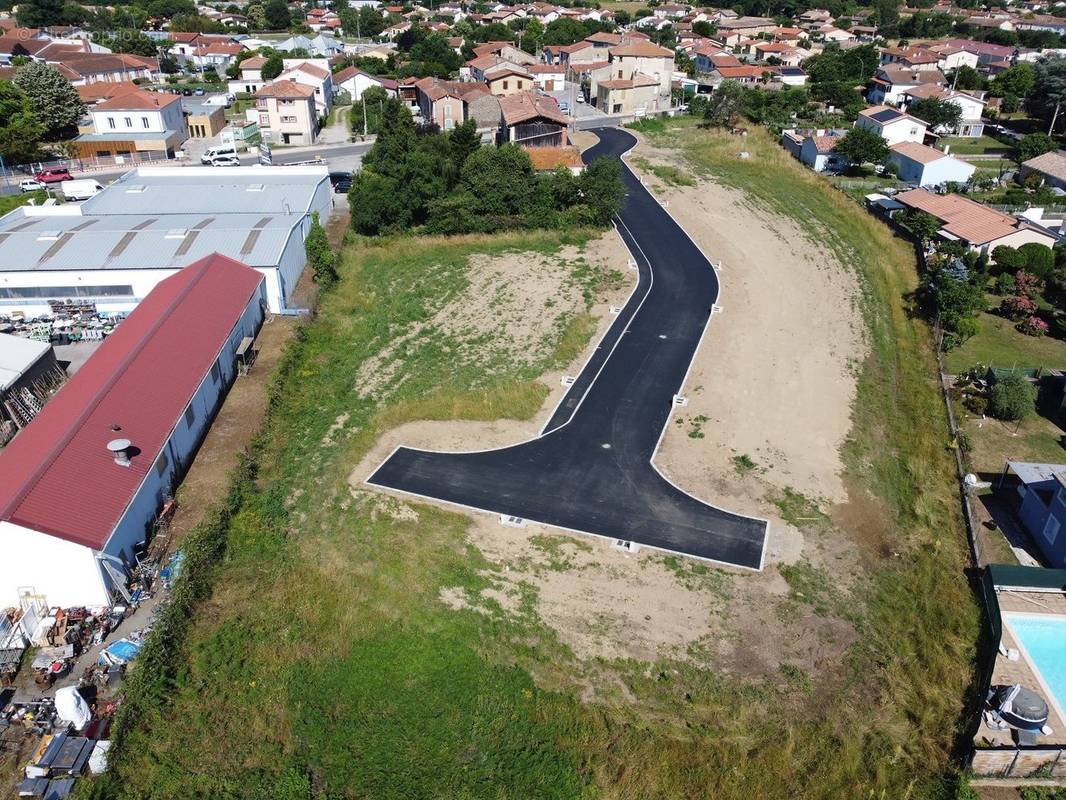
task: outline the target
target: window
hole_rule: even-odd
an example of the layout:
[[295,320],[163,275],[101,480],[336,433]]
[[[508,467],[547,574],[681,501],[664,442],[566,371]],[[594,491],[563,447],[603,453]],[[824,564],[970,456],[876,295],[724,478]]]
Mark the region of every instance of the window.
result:
[[107,120],[109,128],[113,129],[116,127],[114,118],[108,116]]
[[0,299],[63,298],[77,297],[81,298],[102,297],[133,297],[132,285],[101,286],[80,285],[76,286],[56,286],[0,287]]
[[517,87],[520,91],[523,87],[523,82],[520,80],[518,80],[517,83]]
[[503,90],[506,91],[509,89],[509,81],[505,80],[502,85]]
[[185,422],[187,427],[191,429],[196,419],[194,407],[190,404],[187,408],[184,415]]
[[155,467],[158,476],[162,477],[166,471],[169,464],[168,458],[165,451],[160,453],[160,455],[156,462]]
[[132,122],[130,117],[125,117],[124,120],[124,124],[126,128],[128,128],[132,127]]
[[617,73],[617,78],[621,80],[622,78],[623,80],[623,72],[620,68]]
[[453,112],[452,105],[449,103],[444,106],[444,113],[446,120],[452,118]]
[[279,120],[283,123],[297,123],[297,117],[293,116],[282,116]]
[[1054,544],[1058,534],[1060,526],[1059,520],[1053,515],[1050,515],[1044,529],[1044,536],[1049,544]]
[[141,118],[143,128],[148,129],[150,126],[149,120],[146,116]]

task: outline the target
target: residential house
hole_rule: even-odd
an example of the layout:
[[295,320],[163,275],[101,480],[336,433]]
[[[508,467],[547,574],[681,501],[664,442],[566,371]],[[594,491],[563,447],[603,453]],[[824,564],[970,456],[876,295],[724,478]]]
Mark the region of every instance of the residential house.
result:
[[1053,568],[1066,568],[1066,534],[1062,530],[1066,522],[1066,465],[1060,464],[1008,461],[1004,473],[999,482],[999,489],[1003,487],[1009,475],[1013,476],[1012,483],[1019,502],[1017,513],[1023,525],[1041,552],[1049,566]]
[[525,67],[532,76],[538,89],[548,92],[559,91],[565,89],[565,70],[561,65],[545,64],[536,64]]
[[[672,51],[649,42],[640,42],[608,48],[609,63],[593,71],[590,76],[590,95],[598,107],[611,113],[610,109],[619,108],[623,113],[640,110],[651,111],[670,108],[671,102],[671,93],[674,70],[674,55]],[[605,94],[600,93],[599,84],[605,81],[610,82]],[[623,92],[624,96],[612,96],[616,92]]]
[[1017,50],[1011,46],[961,39],[951,39],[940,43],[936,46],[956,48],[976,56],[979,64],[984,65],[994,62],[1013,62]]
[[941,71],[946,73],[965,66],[975,69],[978,67],[979,60],[976,53],[944,43],[937,42],[926,46],[926,50],[938,56],[938,67]]
[[484,79],[492,94],[499,96],[525,91],[534,88],[536,84],[533,74],[524,69],[507,64],[500,64],[485,71]]
[[835,152],[837,144],[846,136],[846,131],[837,129],[819,129],[809,130],[787,129],[782,132],[782,144],[793,156],[816,172],[846,167],[849,161]]
[[925,48],[915,47],[889,47],[882,49],[880,62],[881,66],[893,65],[913,71],[930,70],[938,70],[941,59],[940,55]]
[[229,41],[212,42],[195,47],[187,60],[187,64],[196,69],[203,70],[214,69],[219,75],[223,74],[236,59],[244,48],[240,43]]
[[860,112],[855,121],[855,127],[871,131],[881,136],[889,146],[903,142],[923,143],[927,133],[927,123],[898,109],[886,106],[874,106]]
[[922,69],[918,70],[892,65],[880,67],[872,79],[867,95],[868,101],[873,104],[899,105],[903,100],[904,94],[919,86],[929,84],[942,87],[946,82],[943,74],[937,69]]
[[262,67],[266,65],[268,58],[261,56],[254,56],[240,61],[238,77],[228,82],[229,93],[237,94],[241,93],[254,94],[266,83],[261,74]]
[[288,80],[312,88],[314,92],[316,111],[320,117],[327,116],[333,105],[333,79],[327,59],[283,59],[283,72],[278,76],[278,80]]
[[569,144],[567,129],[571,121],[570,117],[563,113],[554,99],[540,95],[535,90],[498,97],[501,113],[500,141],[513,143],[526,148],[547,147],[561,147]]
[[305,50],[313,56],[321,58],[326,58],[342,54],[344,50],[344,45],[333,37],[321,33],[312,38],[301,35],[294,36],[280,42],[270,44],[275,49],[284,53],[289,53],[295,50]]
[[1061,190],[1066,190],[1066,152],[1060,150],[1049,152],[1023,162],[1020,171],[1020,176],[1023,180],[1034,174],[1039,176],[1044,185]]
[[806,85],[809,78],[808,74],[800,67],[782,66],[769,67],[775,79],[786,86],[793,86],[797,87]]
[[984,130],[983,115],[987,102],[974,94],[944,88],[931,84],[926,84],[907,91],[904,95],[904,99],[908,104],[916,100],[935,99],[951,103],[959,107],[961,111],[960,123],[954,128],[934,131],[938,133],[946,133],[966,137],[980,137]]
[[423,121],[434,123],[446,132],[465,121],[464,87],[460,82],[446,81],[433,77],[419,79],[415,84],[417,91],[417,102]]
[[262,138],[268,142],[288,144],[311,144],[316,140],[319,130],[319,115],[316,108],[315,91],[311,86],[293,81],[278,79],[264,86],[255,93],[256,107],[247,111],[249,120],[257,122]]
[[897,169],[897,175],[902,181],[922,187],[939,187],[951,182],[962,184],[968,182],[975,170],[974,165],[952,157],[945,152],[914,142],[907,141],[890,146],[889,160]]
[[189,104],[183,104],[183,108],[186,119],[186,124],[189,134],[189,138],[198,139],[210,139],[218,135],[226,125],[225,108],[217,105]]
[[920,188],[895,195],[893,199],[906,208],[923,211],[937,218],[942,226],[937,234],[943,239],[961,242],[972,251],[990,254],[997,246],[1008,246],[1016,248],[1028,243],[1036,243],[1051,247],[1058,241],[1055,235],[1026,219],[1012,216],[956,194],[939,195]]
[[92,132],[79,135],[73,142],[80,158],[92,159],[100,157],[136,157],[142,159],[155,158],[164,159],[173,158],[175,151],[189,138],[180,96],[138,89],[103,100],[87,109],[92,122]]
[[715,68],[710,74],[715,85],[727,80],[747,85],[752,85],[761,82],[766,74],[771,73],[773,67],[742,64],[738,66],[723,66]]
[[158,59],[124,54],[98,53],[68,53],[46,62],[55,67],[75,86],[104,81],[112,82],[141,80],[148,81],[154,80],[159,74]]
[[722,66],[741,66],[742,62],[733,55],[721,48],[714,45],[701,45],[693,51],[692,57],[698,73],[710,73]]
[[743,39],[753,37],[761,33],[769,33],[778,27],[774,20],[763,17],[744,16],[731,19],[723,19],[718,22],[717,39],[727,46],[733,46]]
[[353,66],[350,66],[332,75],[334,92],[345,91],[353,101],[359,100],[367,89],[374,87],[379,87],[383,89],[389,94],[395,96],[398,91],[397,80],[376,77]]

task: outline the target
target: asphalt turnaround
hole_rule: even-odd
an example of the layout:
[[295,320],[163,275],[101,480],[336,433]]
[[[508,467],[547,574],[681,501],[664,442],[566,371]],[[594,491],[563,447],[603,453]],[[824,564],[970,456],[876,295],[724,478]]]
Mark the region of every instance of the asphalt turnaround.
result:
[[[627,197],[615,222],[640,271],[637,287],[537,438],[509,447],[477,452],[445,453],[399,447],[367,480],[368,484],[476,509],[753,569],[761,569],[768,523],[716,508],[679,489],[659,473],[651,462],[719,294],[718,277],[705,255],[623,163]],[[601,142],[584,153],[586,163],[600,156],[619,158],[636,143],[633,135],[615,128],[596,129]],[[713,334],[703,345],[713,349]]]

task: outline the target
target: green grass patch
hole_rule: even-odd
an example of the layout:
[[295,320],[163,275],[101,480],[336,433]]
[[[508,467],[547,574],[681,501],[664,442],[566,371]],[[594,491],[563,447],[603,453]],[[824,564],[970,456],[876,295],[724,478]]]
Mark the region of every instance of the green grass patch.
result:
[[977,364],[992,365],[1006,367],[1039,367],[1066,368],[1066,343],[1050,336],[1036,337],[1023,334],[1015,329],[1013,322],[996,314],[980,313],[979,318],[980,332],[955,349],[945,354],[945,367],[953,374],[958,374]]
[[941,140],[941,150],[945,144],[950,147],[950,154],[959,156],[966,155],[1001,154],[1009,154],[1013,152],[1014,148],[990,136],[983,136],[979,137],[951,137]]
[[771,495],[769,499],[779,510],[784,520],[797,528],[816,528],[825,526],[830,523],[829,517],[819,508],[817,502],[796,491],[789,487]]
[[738,475],[745,475],[757,469],[758,465],[751,457],[746,454],[732,456],[731,460]]
[[639,170],[653,174],[662,182],[671,186],[693,186],[697,183],[693,177],[677,167],[672,165],[653,164],[643,157],[635,157],[630,160]]
[[32,200],[39,205],[47,199],[48,195],[46,191],[42,190],[38,191],[0,196],[0,217],[21,206],[26,205]]

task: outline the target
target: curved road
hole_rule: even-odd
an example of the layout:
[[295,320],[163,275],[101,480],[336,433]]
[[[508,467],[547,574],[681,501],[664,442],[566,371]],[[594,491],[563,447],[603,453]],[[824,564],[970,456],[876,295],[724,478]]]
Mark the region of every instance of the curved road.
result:
[[[761,569],[768,523],[718,509],[680,490],[657,471],[652,462],[672,410],[674,394],[679,394],[719,293],[718,277],[702,252],[623,163],[627,198],[617,220],[618,229],[638,265],[639,279],[636,289],[538,437],[510,447],[479,452],[443,453],[400,447],[366,480],[368,484],[468,507],[752,569]],[[599,156],[620,157],[637,142],[625,130],[599,128],[600,143],[584,153],[586,162]]]

